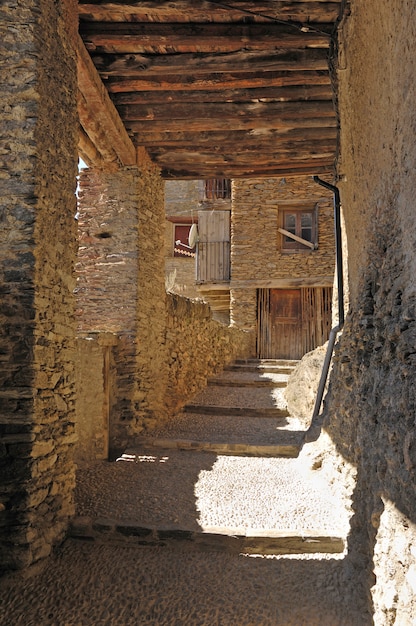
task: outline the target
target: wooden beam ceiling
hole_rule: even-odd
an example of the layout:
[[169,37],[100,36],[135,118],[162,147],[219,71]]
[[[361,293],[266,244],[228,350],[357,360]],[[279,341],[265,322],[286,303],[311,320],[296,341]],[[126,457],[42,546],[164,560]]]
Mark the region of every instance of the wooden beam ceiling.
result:
[[[252,2],[235,0],[223,2],[196,0],[149,1],[127,3],[120,0],[108,2],[79,2],[80,34],[90,59],[114,108],[101,105],[101,118],[96,116],[97,98],[92,103],[93,112],[88,114],[88,90],[81,84],[80,110],[84,121],[81,143],[93,153],[94,136],[99,140],[106,126],[104,110],[111,116],[113,130],[122,126],[123,144],[126,148],[126,135],[133,147],[144,146],[167,178],[191,178],[276,176],[301,173],[322,174],[334,169],[337,141],[337,127],[328,62],[332,33],[341,8],[341,1],[329,2],[322,0]],[[102,159],[113,158],[110,151],[121,142],[112,138],[109,149],[95,146]]]

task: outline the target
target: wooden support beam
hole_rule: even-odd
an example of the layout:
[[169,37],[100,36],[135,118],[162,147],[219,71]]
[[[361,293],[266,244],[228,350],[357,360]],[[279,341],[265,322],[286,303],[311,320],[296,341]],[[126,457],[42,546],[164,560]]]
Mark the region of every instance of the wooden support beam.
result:
[[332,101],[333,93],[331,85],[309,85],[311,86],[277,87],[269,87],[241,89],[233,90],[229,89],[218,91],[207,90],[193,91],[184,90],[178,91],[140,91],[114,94],[112,100],[116,107],[123,105],[142,104],[193,103],[216,102],[220,103],[233,102],[246,103],[256,101],[268,102],[277,101],[283,102],[294,101]]
[[334,283],[334,276],[328,275],[329,276],[322,275],[322,276],[287,278],[257,279],[259,278],[244,280],[232,280],[230,284],[230,289],[266,288],[273,288],[288,289],[304,287],[332,287]]
[[254,158],[252,154],[248,153],[230,152],[219,153],[205,152],[194,152],[190,151],[176,151],[164,152],[161,154],[156,151],[150,151],[150,154],[155,162],[166,167],[170,166],[174,167],[178,164],[184,166],[195,167],[200,165],[201,167],[230,168],[234,166],[239,167],[247,167],[292,165],[297,168],[300,165],[311,164],[321,162],[333,162],[334,158],[333,152],[320,153],[298,152],[289,150],[280,152],[261,154],[256,154]]
[[251,131],[264,132],[269,130],[280,129],[293,130],[297,128],[337,128],[337,122],[335,117],[326,116],[324,117],[312,117],[308,118],[300,116],[296,117],[291,117],[275,115],[276,116],[267,115],[267,117],[222,119],[221,118],[207,119],[198,119],[192,118],[185,121],[183,119],[175,120],[147,120],[126,122],[127,129],[132,133],[136,133],[172,131],[183,131],[185,127],[189,131],[195,132],[216,131]]
[[332,101],[316,101],[311,102],[278,102],[220,103],[178,103],[159,105],[120,105],[118,110],[124,122],[147,120],[158,121],[164,120],[168,121],[196,119],[209,120],[219,118],[226,120],[242,119],[249,118],[251,121],[258,118],[262,119],[266,118],[293,119],[313,117],[319,118],[334,118],[335,114]]
[[282,71],[328,70],[328,54],[326,50],[318,49],[308,50],[278,50],[272,53],[243,51],[220,54],[208,54],[202,53],[150,55],[143,54],[99,55],[93,54],[92,59],[99,73],[106,77],[115,76],[132,78],[166,73],[184,75],[185,67],[187,76],[193,72],[202,73],[232,73],[236,74],[250,70],[258,72],[260,67],[262,71]]
[[331,83],[327,66],[324,70],[288,71],[270,71],[262,70],[261,76],[256,72],[236,72],[230,71],[225,74],[218,73],[210,74],[204,74],[193,72],[185,75],[165,74],[160,74],[153,76],[137,76],[133,78],[119,77],[111,77],[105,80],[106,87],[110,93],[118,93],[140,91],[188,91],[220,91],[252,88],[302,86],[330,85]]
[[155,16],[162,22],[183,22],[192,21],[197,22],[206,21],[209,16],[215,15],[215,21],[224,22],[242,20],[249,18],[257,22],[264,22],[269,23],[272,19],[313,24],[334,22],[338,17],[340,12],[341,0],[336,0],[320,2],[303,1],[283,1],[277,2],[273,0],[257,2],[253,11],[253,1],[239,2],[227,0],[227,7],[212,4],[202,0],[195,0],[191,3],[186,0],[162,3],[158,0],[138,2],[125,2],[116,0],[111,2],[80,0],[79,5],[79,13],[81,18],[90,21],[147,21]]
[[187,180],[218,178],[264,178],[277,177],[315,175],[324,176],[322,175],[333,176],[335,171],[333,160],[324,160],[326,161],[315,163],[300,163],[295,166],[292,164],[281,165],[272,164],[274,165],[256,167],[255,164],[250,167],[244,167],[216,168],[211,166],[199,167],[192,169],[185,168],[181,169],[179,163],[177,167],[162,168],[161,173],[162,178],[167,179],[178,179]]
[[77,52],[78,84],[79,88],[78,107],[80,122],[86,134],[99,153],[103,156],[104,160],[112,163],[116,162],[121,166],[136,164],[136,151],[110,98],[90,58],[80,37],[79,36]]
[[306,246],[313,250],[317,249],[317,244],[313,243],[302,238],[282,228],[278,228],[278,231],[282,234]]
[[[159,147],[153,148],[146,146],[153,159],[165,162],[176,159],[177,162],[183,162],[186,158],[190,163],[200,159],[206,159],[207,164],[214,160],[218,162],[222,161],[228,164],[235,162],[240,163],[249,163],[254,161],[260,163],[272,160],[281,161],[283,157],[286,160],[295,159],[302,155],[309,155],[311,159],[326,157],[333,157],[336,149],[336,140],[322,142],[304,142],[300,141],[289,143],[281,142],[277,144],[258,144],[242,146],[229,142],[225,145],[205,146],[198,145],[194,146],[190,143],[182,148],[176,147]],[[238,145],[238,150],[236,153],[236,145]]]
[[175,132],[151,132],[137,134],[134,139],[136,145],[145,145],[163,148],[176,147],[180,148],[190,146],[196,149],[203,149],[208,147],[215,150],[227,145],[231,147],[238,146],[239,150],[250,149],[251,146],[263,149],[278,148],[279,145],[295,145],[300,142],[314,144],[318,142],[331,141],[335,142],[337,138],[337,127],[318,128],[273,129],[256,131],[251,130],[235,131],[213,131],[191,132],[183,129]]
[[79,128],[78,153],[79,155],[86,164],[89,165],[101,166],[105,163],[102,156],[98,151],[96,147],[93,143],[89,137],[85,132],[81,124]]
[[116,54],[151,53],[156,49],[165,49],[174,48],[177,53],[216,53],[234,52],[242,49],[251,50],[270,50],[318,48],[328,48],[330,43],[330,34],[308,30],[303,31],[297,26],[279,23],[253,24],[184,23],[179,24],[91,22],[80,23],[80,33],[88,50],[92,52]]

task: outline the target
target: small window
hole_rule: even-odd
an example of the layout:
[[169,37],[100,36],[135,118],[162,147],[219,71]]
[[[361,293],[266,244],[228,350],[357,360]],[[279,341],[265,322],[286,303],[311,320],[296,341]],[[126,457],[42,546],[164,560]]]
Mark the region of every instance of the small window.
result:
[[[289,250],[305,250],[312,249],[316,242],[316,219],[315,210],[299,210],[287,210],[283,211],[283,228],[286,233],[282,233],[282,248]],[[307,244],[290,237],[288,232],[310,244],[313,244],[309,246]]]
[[209,179],[205,181],[205,199],[210,200],[227,199],[231,198],[231,179]]
[[196,247],[190,248],[189,245],[189,234],[192,224],[174,224],[174,256],[183,258],[188,257],[195,257]]

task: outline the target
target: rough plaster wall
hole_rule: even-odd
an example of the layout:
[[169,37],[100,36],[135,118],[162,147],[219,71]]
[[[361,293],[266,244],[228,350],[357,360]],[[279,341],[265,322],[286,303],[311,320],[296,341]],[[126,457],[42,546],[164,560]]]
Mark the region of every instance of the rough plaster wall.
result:
[[354,584],[365,584],[368,590],[369,604],[376,625],[394,624],[404,626],[413,623],[416,612],[415,554],[416,542],[416,444],[415,435],[416,391],[414,383],[416,375],[416,306],[415,257],[416,223],[414,218],[416,191],[416,144],[414,140],[416,125],[415,106],[416,94],[414,46],[416,38],[416,9],[413,0],[380,0],[376,6],[363,0],[353,0],[351,4],[351,16],[346,20],[341,35],[339,81],[341,124],[341,152],[340,173],[345,177],[340,186],[348,237],[351,308],[344,331],[336,353],[326,413],[329,430],[343,456],[355,464],[358,470],[349,551],[349,558],[354,569]]
[[1,364],[0,460],[1,466],[0,506],[1,526],[1,569],[16,569],[27,566],[48,555],[53,544],[63,538],[69,516],[73,513],[74,470],[72,452],[74,441],[74,360],[73,269],[76,240],[74,228],[77,136],[75,55],[70,43],[76,30],[67,31],[68,24],[76,24],[76,3],[41,0],[18,5],[14,2],[2,2],[0,9],[0,55],[2,59],[2,128],[0,230],[0,253],[2,261],[0,320]]
[[174,216],[183,215],[190,218],[193,214],[197,218],[197,213],[201,199],[201,181],[193,180],[175,181],[165,181],[165,210],[167,216]]

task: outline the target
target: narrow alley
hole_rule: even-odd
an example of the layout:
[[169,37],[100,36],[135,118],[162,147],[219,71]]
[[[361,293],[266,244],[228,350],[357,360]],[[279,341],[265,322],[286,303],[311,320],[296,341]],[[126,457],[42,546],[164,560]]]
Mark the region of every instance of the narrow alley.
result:
[[341,591],[350,573],[346,548],[350,511],[343,485],[328,482],[311,464],[310,445],[303,445],[304,425],[287,412],[283,389],[296,361],[251,361],[235,363],[211,381],[174,420],[138,439],[114,462],[97,462],[78,469],[76,493],[77,511],[69,538],[38,576],[26,579],[14,577],[2,582],[1,623],[10,626],[90,626],[123,626],[147,624],[162,626],[301,626],[363,626],[371,623],[365,609],[365,599],[357,588],[355,599]]

